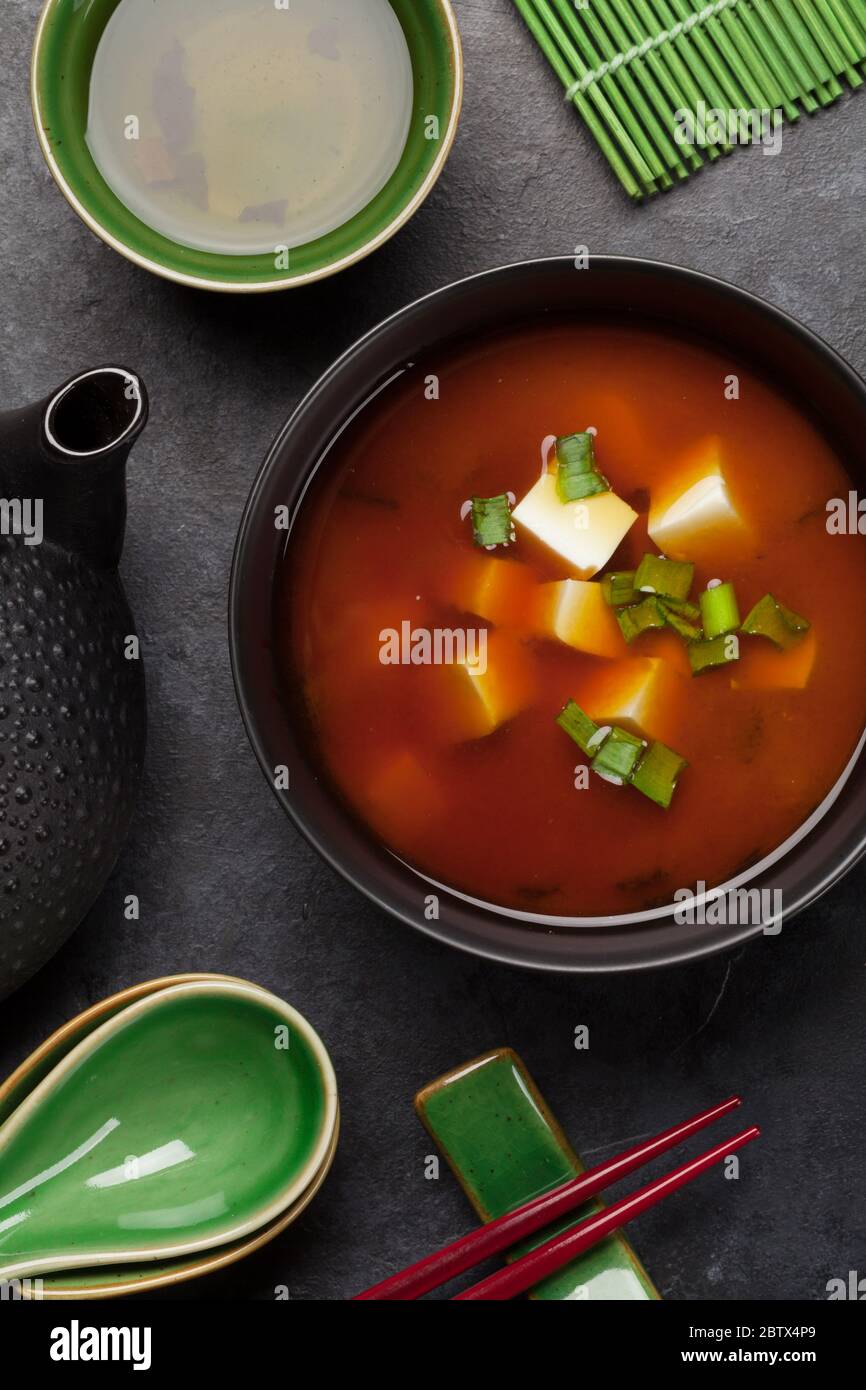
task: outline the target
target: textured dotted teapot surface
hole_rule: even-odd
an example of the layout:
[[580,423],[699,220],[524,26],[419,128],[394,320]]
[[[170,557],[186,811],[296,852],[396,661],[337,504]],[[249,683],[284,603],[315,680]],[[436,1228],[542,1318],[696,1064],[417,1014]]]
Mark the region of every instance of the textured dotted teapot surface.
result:
[[49,542],[27,547],[21,539],[0,538],[0,998],[17,988],[55,952],[90,908],[114,865],[129,827],[143,758],[145,738],[145,695],[142,662],[125,656],[126,639],[135,628],[116,572],[99,570]]

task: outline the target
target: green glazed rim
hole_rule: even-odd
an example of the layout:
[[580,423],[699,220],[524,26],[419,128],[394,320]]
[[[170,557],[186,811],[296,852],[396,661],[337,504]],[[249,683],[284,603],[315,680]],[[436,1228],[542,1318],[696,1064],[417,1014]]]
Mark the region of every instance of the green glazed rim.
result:
[[[188,248],[154,230],[127,209],[102,177],[92,158],[85,139],[90,75],[96,49],[106,25],[121,0],[80,0],[77,7],[65,0],[46,0],[37,28],[31,67],[31,100],[36,131],[50,172],[70,205],[96,235],[130,261],[162,277],[197,288],[238,293],[266,292],[299,286],[330,276],[364,258],[393,236],[423,203],[440,175],[454,142],[462,103],[463,63],[459,32],[450,0],[389,0],[406,35],[413,68],[414,102],[410,130],[398,167],[378,194],[358,213],[334,231],[290,251],[290,270],[275,267],[273,254],[229,255]],[[439,120],[439,140],[427,140],[424,122],[433,115]]]

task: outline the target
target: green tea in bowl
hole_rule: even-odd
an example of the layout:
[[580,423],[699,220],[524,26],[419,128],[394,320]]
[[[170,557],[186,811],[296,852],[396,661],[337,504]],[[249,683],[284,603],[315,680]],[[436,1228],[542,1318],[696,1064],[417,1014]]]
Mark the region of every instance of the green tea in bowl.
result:
[[120,0],[97,46],[90,81],[86,143],[99,172],[122,203],[146,224],[178,244],[223,255],[258,255],[305,245],[347,223],[379,193],[396,169],[406,142],[413,106],[413,71],[404,31],[389,0]]

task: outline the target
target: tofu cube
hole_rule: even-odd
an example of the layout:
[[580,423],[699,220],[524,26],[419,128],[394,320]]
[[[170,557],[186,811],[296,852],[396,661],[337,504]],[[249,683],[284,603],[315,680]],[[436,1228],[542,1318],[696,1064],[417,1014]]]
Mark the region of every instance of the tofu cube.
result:
[[593,655],[612,658],[623,657],[627,654],[627,647],[614,612],[605,599],[600,583],[569,579],[564,581],[541,585],[537,592],[537,629],[540,634],[553,637],[578,650]]
[[496,629],[486,633],[486,649],[482,645],[475,665],[469,659],[438,668],[443,677],[443,725],[446,735],[452,739],[475,739],[487,736],[531,704],[536,696],[535,672],[530,651],[511,634]]
[[731,688],[735,690],[761,690],[804,689],[810,680],[816,655],[816,643],[814,630],[810,630],[803,638],[787,651],[781,651],[764,640],[743,638],[740,643],[740,660],[731,679]]
[[555,474],[550,472],[543,475],[513,511],[513,520],[551,549],[582,579],[589,579],[605,566],[637,518],[637,513],[612,491],[578,501],[563,503],[558,494]]
[[664,660],[657,658],[627,658],[608,663],[590,677],[586,685],[574,695],[579,704],[597,725],[616,724],[648,741],[658,740],[675,746],[685,694],[689,688],[686,681]]
[[460,566],[456,580],[446,597],[461,611],[474,613],[495,626],[521,630],[531,628],[533,607],[537,601],[538,585],[530,570],[519,562],[474,553]]
[[750,530],[733,503],[724,473],[722,440],[714,435],[703,441],[673,469],[672,480],[653,490],[648,525],[649,536],[666,556],[683,559],[692,558],[707,540],[726,537],[748,539]]

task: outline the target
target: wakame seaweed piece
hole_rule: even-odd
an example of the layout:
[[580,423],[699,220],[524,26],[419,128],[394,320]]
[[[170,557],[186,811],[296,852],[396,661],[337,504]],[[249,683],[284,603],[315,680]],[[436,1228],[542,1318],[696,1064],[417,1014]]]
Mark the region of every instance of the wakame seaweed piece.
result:
[[707,671],[726,666],[739,659],[739,642],[736,634],[727,634],[713,639],[692,643],[688,646],[688,654],[693,675],[699,675]]
[[687,761],[661,742],[653,742],[641,759],[632,776],[632,785],[645,796],[663,808],[668,809],[671,803],[680,774],[688,765]]
[[603,594],[606,601],[611,607],[623,607],[640,601],[640,596],[634,589],[635,571],[625,571],[623,572],[608,572],[601,581]]
[[616,616],[626,642],[631,643],[643,633],[649,630],[662,628],[666,625],[667,617],[659,600],[654,597],[648,597],[641,602],[631,606],[617,609]]
[[694,563],[686,561],[677,561],[648,553],[644,555],[635,575],[635,588],[641,592],[678,600],[688,599],[694,576]]
[[556,442],[557,476],[557,493],[562,502],[581,500],[610,490],[609,484],[596,467],[593,435],[587,432],[558,438]]
[[605,780],[616,785],[623,785],[629,781],[646,745],[643,740],[615,725],[592,762],[592,770]]
[[742,624],[740,631],[749,635],[766,637],[782,650],[788,649],[801,639],[810,628],[811,624],[805,619],[780,603],[772,594],[768,593],[755,605]]
[[575,742],[586,755],[592,756],[599,751],[610,731],[595,724],[585,712],[574,700],[570,699],[556,718],[556,722]]
[[474,539],[477,544],[485,548],[511,544],[515,537],[508,494],[502,494],[489,498],[472,497],[472,520]]
[[657,600],[665,614],[667,624],[686,642],[701,641],[705,635],[699,620],[699,610],[694,610],[698,616],[698,621],[690,619],[680,608],[690,608],[694,605],[678,605],[674,607],[668,600],[661,599]]
[[714,581],[700,596],[700,610],[706,639],[711,639],[737,631],[740,626],[740,614],[734,586],[729,582]]

